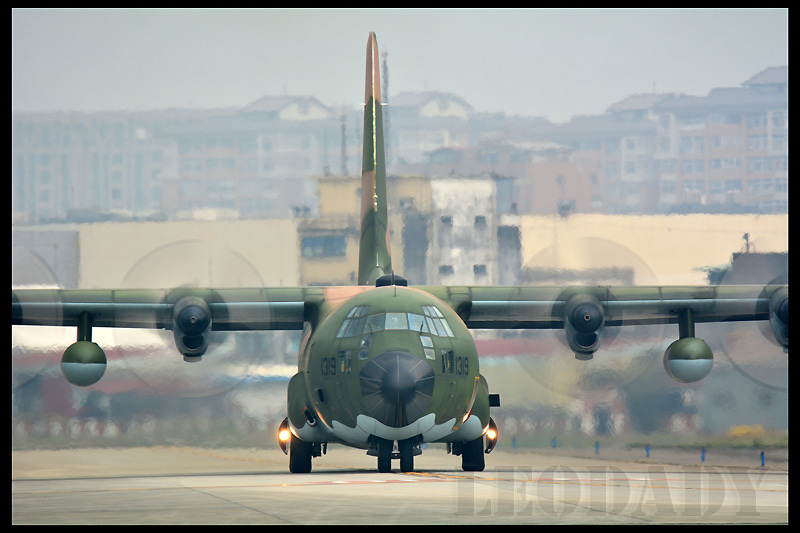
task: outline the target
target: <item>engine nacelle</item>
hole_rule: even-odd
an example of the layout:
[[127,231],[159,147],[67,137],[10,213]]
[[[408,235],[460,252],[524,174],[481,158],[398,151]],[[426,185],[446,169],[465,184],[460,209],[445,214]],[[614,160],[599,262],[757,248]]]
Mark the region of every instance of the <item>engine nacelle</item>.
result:
[[673,342],[666,350],[664,356],[664,366],[666,371],[672,379],[682,383],[689,383],[698,381],[708,375],[713,365],[713,352],[704,340],[692,336],[688,336]]
[[784,352],[788,353],[788,290],[785,288],[781,288],[774,293],[770,301],[769,312],[769,319],[775,335],[776,341],[783,347]]
[[591,360],[594,352],[600,347],[605,319],[602,306],[596,298],[588,295],[575,295],[568,300],[565,306],[564,325],[567,338],[570,347],[575,353],[576,358],[580,360]]
[[208,339],[211,332],[212,322],[211,313],[208,305],[202,298],[192,297],[186,297],[179,300],[173,307],[173,334],[177,348],[187,362],[193,362],[200,361],[202,356],[208,350]]
[[71,384],[83,387],[92,385],[98,382],[103,376],[107,366],[107,359],[102,349],[96,343],[86,340],[80,340],[70,345],[65,351],[61,360],[61,370],[65,377]]

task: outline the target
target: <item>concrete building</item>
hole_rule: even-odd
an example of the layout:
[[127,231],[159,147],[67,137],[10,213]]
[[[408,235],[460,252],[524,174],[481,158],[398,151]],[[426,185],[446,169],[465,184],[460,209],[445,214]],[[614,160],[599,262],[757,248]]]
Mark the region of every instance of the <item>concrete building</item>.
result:
[[168,212],[200,206],[235,209],[244,217],[285,217],[290,215],[293,206],[314,205],[312,176],[330,174],[331,154],[338,152],[339,121],[331,110],[312,97],[264,97],[238,110],[222,112],[190,124],[177,124],[165,131],[165,135],[175,140],[180,158],[180,180],[172,184],[165,192],[164,209]]
[[292,219],[266,219],[259,220],[174,221],[154,222],[85,224],[80,226],[80,286],[85,288],[130,287],[159,288],[185,285],[225,287],[298,286],[299,260],[297,246],[297,222]]
[[[180,211],[201,207],[235,209],[244,217],[290,216],[292,206],[314,203],[313,184],[309,176],[327,174],[340,157],[339,117],[315,99],[300,97],[266,97],[240,109],[194,110],[175,110],[136,112],[14,114],[12,120],[12,218],[32,221],[56,219],[97,220],[100,214],[112,211],[155,212],[171,216]],[[357,161],[361,148],[352,142],[352,154],[343,154]]]
[[12,232],[12,285],[58,285],[64,288],[167,288],[181,286],[249,287],[254,286],[295,286],[299,284],[300,261],[297,243],[297,221],[292,219],[272,220],[171,221],[153,222],[114,222],[15,228]]
[[11,272],[12,286],[45,286],[71,289],[79,287],[80,267],[79,224],[53,224],[49,225],[22,227],[12,227]]
[[[505,228],[518,229],[518,217],[498,210],[497,194],[497,181],[489,176],[455,178],[439,178],[431,180],[432,209],[430,215],[430,237],[427,263],[426,282],[432,284],[461,285],[496,285],[505,282],[511,277],[506,271],[514,268],[516,262],[514,256],[519,257],[519,238],[514,243],[513,232]],[[507,261],[501,263],[500,257]]]
[[[522,271],[525,276],[538,271],[540,284],[584,283],[654,285],[703,285],[709,283],[709,273],[730,263],[734,253],[747,250],[751,252],[787,252],[789,245],[789,215],[717,215],[705,214],[641,216],[623,215],[576,214],[569,217],[523,216],[520,222],[522,241]],[[747,283],[769,283],[774,276],[758,281],[753,279]]]
[[663,100],[654,106],[658,119],[658,142],[655,153],[660,181],[659,206],[660,210],[736,204],[753,208],[763,213],[780,213],[788,211],[788,66],[765,70],[746,81],[743,87],[714,89],[706,97],[677,96]]
[[[390,242],[394,269],[413,284],[460,283],[493,284],[513,282],[519,270],[519,234],[516,218],[511,212],[513,194],[510,180],[495,176],[484,176],[453,178],[432,178],[413,176],[390,176],[387,180],[388,195],[392,199],[389,208]],[[330,285],[355,283],[359,240],[360,178],[329,176],[318,179],[319,217],[303,219],[299,227],[302,261],[302,279],[304,283]]]
[[[787,213],[788,209],[788,66],[765,69],[737,87],[715,89],[705,96],[658,94],[633,95],[610,105],[603,115],[574,118],[565,124],[553,124],[542,118],[479,113],[456,95],[432,91],[394,95],[385,108],[388,173],[397,175],[470,176],[492,173],[517,180],[517,214],[593,213],[636,214],[707,212]],[[338,112],[313,98],[298,96],[265,97],[243,107],[231,109],[85,113],[21,113],[12,115],[12,220],[36,222],[54,220],[86,221],[125,211],[131,216],[173,218],[180,212],[200,208],[231,209],[244,218],[267,218],[317,212],[314,177],[355,174],[360,170],[362,111],[356,107]]]
[[163,185],[179,179],[179,158],[174,140],[160,135],[165,125],[194,120],[203,115],[203,111],[164,111],[134,113],[116,112],[90,113],[19,113],[12,116],[12,161],[11,200],[12,220],[40,220],[63,219],[71,212],[98,213],[123,210],[134,211],[161,210]]
[[[559,127],[552,135],[553,139],[571,148],[571,160],[575,166],[589,174],[589,180],[581,184],[584,191],[592,190],[588,210],[585,199],[581,202],[566,198],[573,201],[578,212],[601,212],[609,214],[642,213],[655,213],[658,179],[653,162],[656,126],[648,107],[655,98],[630,98],[611,106],[605,115],[576,117]],[[530,214],[540,213],[531,210]]]
[[466,147],[472,144],[469,134],[469,125],[475,110],[461,98],[453,94],[431,91],[429,92],[404,92],[390,98],[385,114],[390,116],[391,128],[387,144],[391,146],[393,156],[391,172],[414,173],[404,166],[423,161],[428,153],[441,148]]

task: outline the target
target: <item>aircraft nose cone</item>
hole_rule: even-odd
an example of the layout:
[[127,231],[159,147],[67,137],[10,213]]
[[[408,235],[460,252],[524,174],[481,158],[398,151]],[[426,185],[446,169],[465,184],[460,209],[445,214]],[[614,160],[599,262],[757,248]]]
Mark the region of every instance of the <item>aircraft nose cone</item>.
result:
[[403,351],[388,351],[374,358],[365,365],[360,374],[361,392],[370,415],[385,425],[392,427],[402,427],[415,421],[423,414],[430,401],[434,384],[434,374],[431,365],[425,360]]
[[412,399],[416,391],[417,382],[415,377],[403,363],[390,365],[382,375],[380,388],[381,394],[387,399],[392,400],[396,398],[400,403],[406,404]]

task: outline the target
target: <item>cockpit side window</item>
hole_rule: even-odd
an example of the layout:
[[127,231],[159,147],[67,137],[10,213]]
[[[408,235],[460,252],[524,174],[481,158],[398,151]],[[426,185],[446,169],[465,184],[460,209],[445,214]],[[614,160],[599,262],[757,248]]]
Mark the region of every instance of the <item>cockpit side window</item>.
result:
[[344,334],[345,337],[350,337],[355,336],[360,334],[363,329],[364,323],[366,321],[366,317],[360,317],[362,318],[350,319],[348,327]]
[[385,314],[378,314],[367,317],[366,322],[365,333],[369,333],[383,330],[384,328]]
[[360,317],[365,316],[369,310],[369,306],[356,306],[348,313],[347,318]]
[[455,337],[447,322],[440,311],[435,306],[423,306],[422,309],[425,314],[425,318],[432,333],[442,337]]
[[347,316],[341,325],[336,335],[337,338],[348,337],[358,335],[363,328],[369,306],[356,306],[350,310]]

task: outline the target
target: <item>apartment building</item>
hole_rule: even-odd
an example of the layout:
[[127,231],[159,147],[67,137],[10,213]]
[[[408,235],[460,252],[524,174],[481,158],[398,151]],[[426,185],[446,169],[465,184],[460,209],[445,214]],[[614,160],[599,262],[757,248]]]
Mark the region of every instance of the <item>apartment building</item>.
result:
[[658,119],[658,141],[655,152],[660,185],[659,208],[663,210],[696,206],[745,206],[762,213],[783,213],[788,211],[788,67],[768,68],[748,80],[741,87],[713,89],[706,97],[676,96],[660,101],[653,107]]
[[[788,67],[775,67],[756,74],[739,87],[714,89],[706,96],[659,94],[633,95],[610,105],[603,115],[576,117],[564,124],[553,124],[539,117],[513,117],[478,112],[458,96],[439,92],[409,93],[394,95],[384,110],[388,169],[390,175],[469,176],[491,173],[516,179],[518,214],[706,212],[748,212],[779,213],[788,211]],[[91,220],[112,212],[145,217],[173,218],[196,208],[227,209],[244,218],[284,217],[318,210],[315,176],[356,175],[360,169],[362,120],[360,108],[335,110],[313,98],[298,96],[264,97],[242,108],[88,113],[24,113],[12,115],[12,221]]]
[[96,219],[101,213],[120,212],[143,214],[155,212],[171,218],[183,211],[199,208],[231,209],[246,217],[292,216],[292,206],[304,206],[315,201],[311,176],[329,173],[331,151],[341,154],[339,143],[340,119],[329,109],[314,99],[299,97],[266,97],[240,109],[196,110],[173,110],[145,112],[14,114],[12,120],[12,217],[22,220],[77,219]]
[[143,211],[161,208],[163,184],[177,181],[179,177],[179,161],[175,141],[160,134],[166,125],[196,120],[204,115],[204,111],[164,111],[134,113],[116,112],[90,113],[22,113],[12,115],[12,162],[11,201],[12,219],[33,220],[64,219],[68,213],[104,213],[121,210]]

